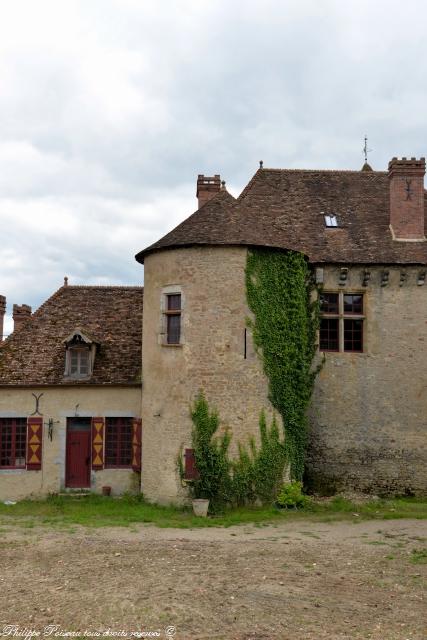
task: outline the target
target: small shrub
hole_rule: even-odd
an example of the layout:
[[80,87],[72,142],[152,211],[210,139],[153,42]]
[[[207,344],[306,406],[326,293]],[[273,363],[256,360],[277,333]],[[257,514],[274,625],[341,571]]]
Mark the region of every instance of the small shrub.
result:
[[298,481],[294,481],[283,485],[278,494],[276,501],[276,503],[279,508],[291,508],[295,509],[300,508],[305,508],[311,504],[310,498],[302,493],[302,483]]
[[208,404],[202,392],[200,392],[192,408],[191,415],[193,423],[192,440],[196,465],[200,476],[191,483],[190,488],[193,498],[204,498],[210,501],[209,507],[211,512],[215,512],[230,500],[230,462],[228,458],[228,450],[231,438],[230,433],[226,430],[220,437],[216,436],[219,425],[219,418],[216,411],[210,411]]

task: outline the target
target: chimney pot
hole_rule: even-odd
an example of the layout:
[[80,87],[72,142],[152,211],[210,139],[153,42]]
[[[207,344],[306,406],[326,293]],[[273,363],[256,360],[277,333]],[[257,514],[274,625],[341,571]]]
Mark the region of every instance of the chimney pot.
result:
[[2,295],[0,295],[0,342],[4,341],[3,340],[4,323],[4,319],[6,308],[6,297]]
[[14,331],[21,328],[26,322],[30,319],[32,311],[31,306],[24,304],[21,305],[15,304],[13,306],[13,313],[12,315],[14,323]]
[[199,173],[197,181],[197,187],[196,196],[198,199],[198,207],[200,208],[208,201],[216,195],[221,189],[221,184],[220,175],[216,174],[213,176],[205,176]]
[[403,157],[402,159],[394,158],[389,162],[388,170],[390,193],[390,226],[392,231],[393,239],[397,241],[404,241],[425,240],[424,229],[424,190],[425,158],[416,159]]

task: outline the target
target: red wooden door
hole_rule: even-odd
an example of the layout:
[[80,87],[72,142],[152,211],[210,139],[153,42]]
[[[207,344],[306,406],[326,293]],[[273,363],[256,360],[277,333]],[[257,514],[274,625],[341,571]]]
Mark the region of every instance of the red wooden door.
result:
[[66,462],[66,487],[75,488],[86,488],[90,487],[90,458],[91,444],[90,431],[80,431],[72,429],[67,431]]

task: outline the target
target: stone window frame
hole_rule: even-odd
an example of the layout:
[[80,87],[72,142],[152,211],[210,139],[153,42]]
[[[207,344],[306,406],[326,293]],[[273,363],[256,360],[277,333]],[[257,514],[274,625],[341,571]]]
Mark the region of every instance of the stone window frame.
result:
[[[181,285],[167,285],[161,289],[160,308],[160,318],[159,343],[162,346],[173,348],[180,348],[185,344],[184,329],[185,303],[185,298],[182,287]],[[179,343],[168,343],[167,338],[168,301],[168,295],[181,295],[181,303],[180,316],[181,320],[180,325],[180,339]]]
[[[366,298],[365,291],[357,290],[332,290],[328,289],[320,292],[326,294],[338,294],[338,313],[320,312],[320,320],[325,319],[338,319],[338,350],[320,349],[320,334],[319,337],[319,351],[326,353],[361,354],[366,353]],[[349,319],[362,321],[362,350],[349,350],[344,349],[344,321]],[[360,295],[362,298],[362,313],[344,312],[344,295]]]

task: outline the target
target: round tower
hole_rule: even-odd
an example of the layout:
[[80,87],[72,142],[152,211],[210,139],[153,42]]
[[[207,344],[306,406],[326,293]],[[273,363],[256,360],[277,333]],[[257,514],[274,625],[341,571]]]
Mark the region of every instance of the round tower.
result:
[[[232,433],[231,454],[239,441],[247,443],[249,436],[259,434],[258,423],[261,409],[271,416],[271,406],[267,398],[268,386],[259,360],[255,353],[246,320],[250,314],[246,302],[245,273],[247,247],[224,245],[227,235],[219,220],[230,220],[235,199],[226,192],[217,175],[213,179],[198,176],[198,195],[203,204],[197,213],[157,244],[138,255],[137,259],[144,262],[143,370],[142,423],[143,438],[142,491],[148,500],[165,503],[184,502],[188,494],[179,474],[177,460],[191,444],[192,423],[189,410],[199,391],[203,391],[210,406],[218,411],[222,428],[229,428]],[[192,244],[192,232],[212,233],[215,226],[218,239],[223,238],[216,246],[212,243]]]

